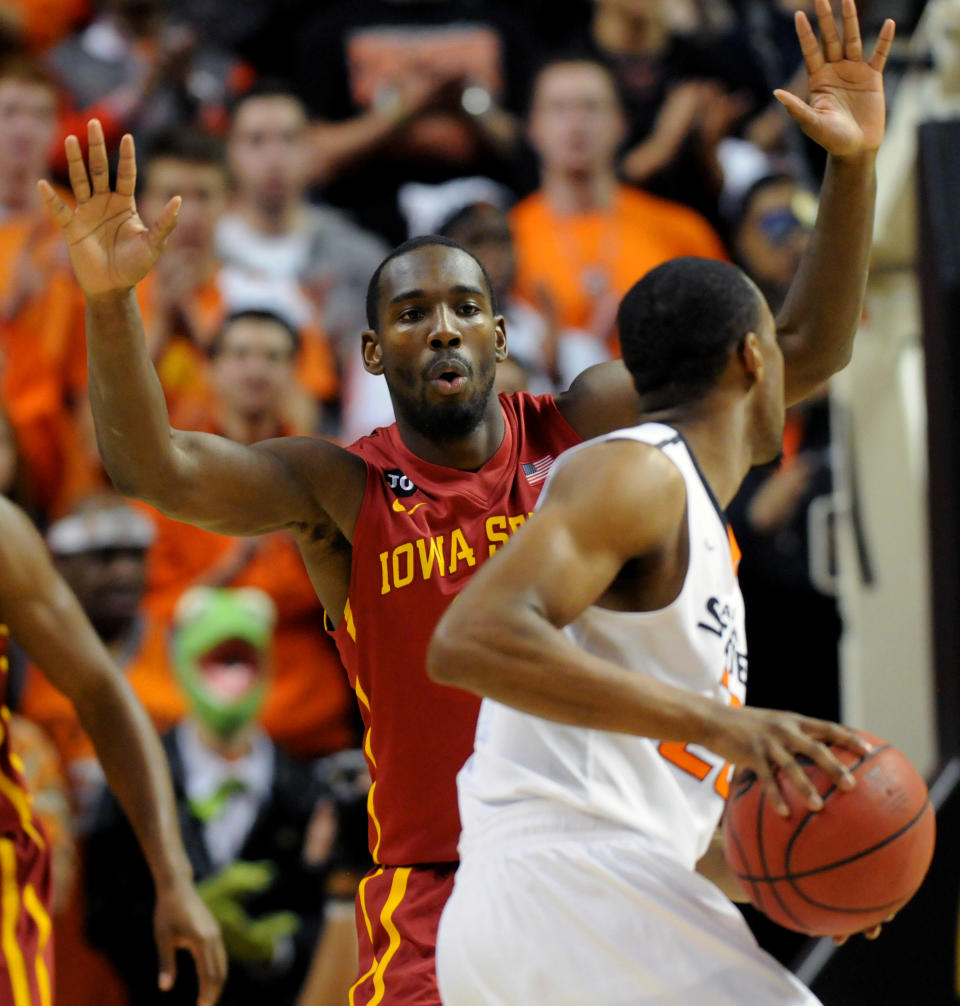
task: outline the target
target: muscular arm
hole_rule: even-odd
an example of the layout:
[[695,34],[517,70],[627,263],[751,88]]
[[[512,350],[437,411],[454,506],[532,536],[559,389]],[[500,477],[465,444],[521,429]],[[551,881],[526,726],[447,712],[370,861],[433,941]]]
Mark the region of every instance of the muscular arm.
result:
[[428,650],[428,673],[437,681],[462,687],[535,715],[576,726],[679,740],[703,738],[716,703],[623,669],[576,646],[560,629],[603,595],[626,562],[633,557],[657,555],[677,548],[685,517],[685,487],[677,469],[653,448],[626,441],[589,448],[570,460],[554,480],[548,501],[515,537],[515,544],[484,565],[441,620]]
[[[178,912],[196,897],[191,884],[192,872],[180,837],[175,803],[164,754],[148,717],[123,676],[117,670],[69,588],[50,563],[44,543],[27,518],[8,501],[0,497],[0,614],[15,638],[60,691],[71,700],[103,766],[108,781],[130,819],[153,876],[159,901],[176,904]],[[223,977],[224,963],[215,924],[203,910],[204,943],[194,948],[204,1002],[213,1003]]]
[[333,522],[350,535],[363,490],[365,471],[362,461],[334,444],[311,438],[285,438],[248,447],[210,434],[171,429],[163,391],[148,353],[133,289],[87,298],[87,339],[90,399],[96,427],[98,444],[105,467],[120,492],[146,500],[171,517],[227,535],[254,535],[284,528],[307,530]]
[[89,176],[76,137],[69,137],[66,146],[71,185],[78,205],[72,210],[45,181],[40,183],[41,194],[65,236],[75,274],[86,298],[90,395],[102,458],[111,478],[126,493],[146,500],[171,516],[228,535],[252,535],[287,527],[310,536],[331,522],[349,538],[365,485],[365,467],[359,459],[333,444],[307,438],[290,438],[247,447],[211,435],[173,430],[170,426],[163,393],[148,354],[134,288],[156,261],[175,225],[180,200],[172,200],[149,230],[139,218],[133,198],[136,176],[134,140],[126,135],[121,143],[115,192],[110,190],[106,148],[99,122],[89,123]]
[[[774,93],[806,134],[826,149],[828,157],[816,227],[776,322],[785,361],[785,398],[788,406],[806,397],[849,361],[861,314],[868,269],[876,190],[875,157],[886,126],[882,73],[895,34],[892,20],[885,22],[870,62],[864,61],[853,0],[843,0],[844,32],[841,40],[828,3],[817,0],[822,42],[817,40],[805,15],[797,15],[797,29],[809,77],[809,104],[782,89]],[[593,367],[558,400],[562,413],[585,439],[609,430],[634,425],[638,420],[639,402],[624,366],[618,362]]]
[[700,743],[733,764],[753,768],[780,812],[788,813],[774,774],[780,767],[815,810],[822,804],[794,755],[810,757],[846,789],[851,781],[824,743],[828,740],[861,752],[865,745],[852,731],[826,722],[777,711],[733,707],[635,671],[629,671],[574,644],[560,629],[606,593],[628,560],[643,562],[645,606],[660,609],[677,597],[686,573],[686,499],[684,482],[677,469],[657,449],[628,440],[589,446],[568,461],[554,479],[543,507],[478,572],[441,619],[428,649],[427,671],[434,680],[469,690],[527,713],[563,724],[672,741]]

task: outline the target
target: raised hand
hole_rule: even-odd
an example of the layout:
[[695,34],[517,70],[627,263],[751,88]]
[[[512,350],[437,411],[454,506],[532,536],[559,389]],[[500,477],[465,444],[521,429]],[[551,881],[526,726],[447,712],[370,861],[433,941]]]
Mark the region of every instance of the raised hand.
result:
[[874,151],[879,147],[885,129],[885,104],[882,75],[895,33],[894,21],[886,19],[869,62],[864,60],[855,0],[842,0],[843,39],[839,35],[829,0],[815,0],[822,41],[817,40],[807,17],[802,11],[796,14],[796,28],[809,78],[809,103],[783,89],[774,90],[774,95],[808,136],[834,156],[849,157]]
[[110,190],[107,152],[101,123],[95,119],[88,122],[89,176],[78,139],[72,135],[64,141],[70,181],[77,208],[72,209],[44,179],[38,183],[38,189],[53,218],[62,230],[76,278],[87,298],[124,292],[135,286],[154,264],[174,227],[181,200],[178,196],[171,199],[153,225],[148,228],[138,215],[135,203],[136,164],[133,138],[128,134],[121,139],[115,192]]

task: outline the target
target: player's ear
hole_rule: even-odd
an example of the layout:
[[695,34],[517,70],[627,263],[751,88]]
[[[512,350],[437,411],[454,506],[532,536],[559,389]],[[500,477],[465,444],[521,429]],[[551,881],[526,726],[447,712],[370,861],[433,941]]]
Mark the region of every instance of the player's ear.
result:
[[738,358],[750,385],[757,383],[762,380],[765,366],[759,339],[756,333],[751,331],[746,334],[739,344],[737,351]]
[[372,330],[364,330],[361,335],[361,351],[364,368],[373,375],[383,375],[382,352],[377,333]]
[[500,315],[495,317],[496,335],[496,359],[498,363],[508,357],[507,346],[506,325],[504,316]]

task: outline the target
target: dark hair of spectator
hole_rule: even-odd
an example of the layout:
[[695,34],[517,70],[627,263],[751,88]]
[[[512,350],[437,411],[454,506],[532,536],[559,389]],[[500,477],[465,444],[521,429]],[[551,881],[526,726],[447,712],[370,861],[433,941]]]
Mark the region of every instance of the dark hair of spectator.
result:
[[436,233],[441,236],[451,238],[464,223],[468,222],[482,209],[491,208],[503,212],[494,202],[482,201],[468,203],[454,212],[437,227]]
[[619,306],[617,322],[623,359],[647,408],[664,408],[694,402],[708,392],[727,364],[731,353],[750,331],[756,331],[762,305],[759,293],[741,270],[727,263],[694,257],[675,258],[650,271],[627,292]]
[[424,247],[433,246],[442,246],[457,249],[474,260],[481,271],[490,301],[492,312],[496,315],[498,307],[491,280],[486,269],[478,258],[456,241],[441,235],[429,234],[413,238],[394,248],[378,266],[368,285],[366,299],[366,310],[368,327],[374,331],[379,331],[378,306],[381,292],[380,287],[381,274],[385,266],[394,259]]
[[284,316],[267,308],[247,308],[232,312],[225,318],[208,346],[208,354],[211,358],[215,358],[222,352],[224,339],[228,330],[237,322],[248,320],[271,323],[280,327],[289,335],[291,346],[291,358],[295,357],[299,352],[301,344],[301,336],[295,326]]
[[61,92],[59,83],[54,75],[40,61],[25,53],[16,52],[7,55],[0,60],[0,81],[9,79],[24,83],[42,86],[50,90],[58,98]]
[[541,79],[545,73],[559,66],[582,65],[593,67],[602,73],[607,79],[619,110],[622,114],[626,114],[626,103],[619,81],[609,66],[588,49],[581,48],[553,53],[539,64],[531,79],[525,107],[529,116],[535,95]]
[[159,160],[171,160],[185,162],[200,166],[211,166],[220,169],[226,178],[227,170],[224,147],[221,140],[207,132],[193,127],[186,127],[173,131],[160,134],[151,142],[141,169],[141,180],[145,183],[151,164]]
[[766,189],[788,183],[801,187],[802,183],[794,176],[785,172],[767,174],[750,184],[740,196],[731,214],[731,229],[735,232],[746,216],[755,197]]
[[236,96],[231,106],[231,122],[235,119],[240,108],[248,101],[258,99],[286,99],[294,102],[306,112],[306,107],[303,101],[292,84],[283,78],[278,76],[261,77],[248,89]]

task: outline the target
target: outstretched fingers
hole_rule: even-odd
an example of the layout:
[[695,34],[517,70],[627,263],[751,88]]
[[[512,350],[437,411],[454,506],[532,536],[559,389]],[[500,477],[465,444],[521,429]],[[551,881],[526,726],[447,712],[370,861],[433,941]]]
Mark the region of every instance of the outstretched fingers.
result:
[[818,120],[816,113],[809,105],[797,96],[783,89],[776,89],[773,93],[775,98],[780,102],[795,121],[802,127],[811,128],[817,124]]
[[797,34],[807,71],[811,75],[817,72],[825,63],[823,52],[807,16],[802,10],[795,15],[795,25]]
[[816,0],[816,12],[820,30],[825,57],[828,62],[837,62],[843,58],[843,49],[831,5],[829,0]]
[[78,138],[71,134],[65,139],[64,148],[67,161],[69,179],[73,193],[78,203],[83,202],[90,198],[91,192],[86,166],[84,162],[82,151]]
[[109,165],[104,134],[101,123],[96,119],[91,119],[88,123],[88,160],[93,192],[99,194],[109,192]]
[[884,23],[879,34],[869,65],[875,70],[882,73],[885,67],[895,36],[895,22],[891,19],[887,19]]
[[133,197],[135,192],[137,172],[136,168],[135,149],[133,137],[129,134],[125,134],[120,142],[116,184],[116,191],[119,195]]
[[37,184],[38,191],[44,203],[54,220],[61,228],[65,228],[72,219],[74,211],[63,200],[46,180],[41,179]]
[[844,58],[858,62],[862,60],[863,49],[858,16],[854,0],[843,0],[842,11],[844,34]]
[[167,239],[174,229],[182,200],[180,196],[174,196],[166,205],[157,219],[149,229],[149,238],[151,244],[158,254],[165,246]]

